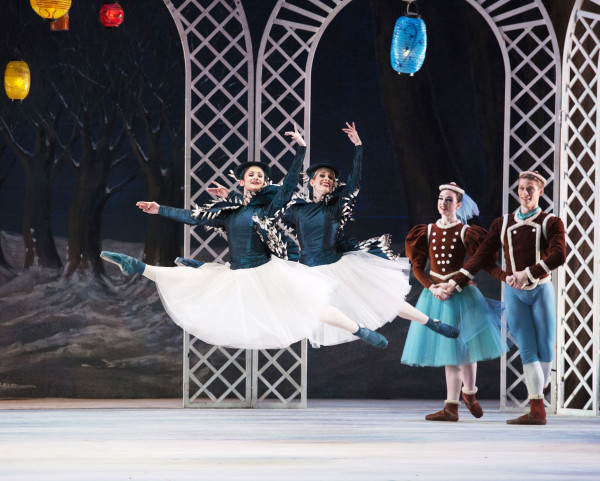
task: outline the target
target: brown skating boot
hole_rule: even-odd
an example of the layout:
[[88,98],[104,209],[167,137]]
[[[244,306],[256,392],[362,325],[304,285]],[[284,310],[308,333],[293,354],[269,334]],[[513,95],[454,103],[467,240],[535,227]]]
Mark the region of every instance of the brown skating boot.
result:
[[544,399],[542,398],[538,399],[534,398],[530,398],[530,412],[517,418],[513,419],[507,420],[507,424],[534,425],[546,425],[546,415],[544,405]]
[[465,404],[468,409],[474,417],[479,418],[483,416],[483,410],[477,400],[475,396],[477,389],[473,391],[462,391],[462,397]]
[[455,422],[459,420],[458,411],[458,407],[460,403],[457,401],[452,401],[446,400],[444,409],[435,413],[427,415],[424,419],[431,421],[446,421]]

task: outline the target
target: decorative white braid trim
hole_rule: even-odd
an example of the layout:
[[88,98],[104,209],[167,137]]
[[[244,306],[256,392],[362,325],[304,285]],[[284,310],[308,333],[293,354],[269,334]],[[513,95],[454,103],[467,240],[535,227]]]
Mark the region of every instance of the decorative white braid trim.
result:
[[455,184],[444,184],[439,186],[439,191],[445,190],[449,190],[462,194],[466,193],[465,192],[462,188],[459,187]]
[[430,275],[432,275],[443,280],[446,280],[450,278],[456,276],[454,275],[458,274],[458,271],[452,272],[448,274],[442,275],[444,274],[440,274],[432,270],[430,270]]
[[553,216],[555,215],[549,214],[544,220],[542,224],[542,232],[545,239],[547,239],[547,224],[551,217],[555,217]]
[[451,279],[449,282],[450,285],[453,285],[458,292],[462,292],[462,288],[458,285],[454,279]]
[[547,276],[540,279],[536,279],[535,283],[533,284],[525,285],[522,290],[532,290],[536,288],[538,286],[552,281],[552,277],[551,276]]
[[459,272],[466,276],[471,280],[475,279],[474,278],[474,274],[473,276],[470,272],[463,268],[461,268]]
[[526,267],[525,272],[526,272],[529,279],[532,283],[536,283],[537,281],[537,279],[533,277],[533,276],[530,271],[530,268],[528,267]]
[[464,246],[465,243],[465,238],[466,230],[467,230],[469,226],[465,224],[461,230],[460,236]]
[[506,232],[507,228],[507,224],[509,219],[510,214],[506,214],[508,215],[503,216],[503,222],[501,231],[500,236],[500,238],[502,246],[504,246],[504,239]]
[[551,271],[544,261],[542,260],[541,259],[539,263],[545,271],[546,273],[550,274],[551,272]]

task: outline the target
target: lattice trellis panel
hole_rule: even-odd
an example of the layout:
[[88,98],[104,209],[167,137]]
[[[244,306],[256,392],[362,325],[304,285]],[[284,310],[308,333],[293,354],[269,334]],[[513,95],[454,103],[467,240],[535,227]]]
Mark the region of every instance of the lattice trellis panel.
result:
[[200,405],[204,407],[216,407],[227,408],[252,407],[251,383],[249,377],[252,370],[252,351],[243,349],[229,349],[217,346],[209,346],[190,336],[188,343],[187,358],[188,369],[184,381],[184,392],[186,396],[186,406]]
[[[174,19],[179,31],[184,51],[186,66],[186,168],[185,196],[188,207],[192,207],[214,180],[230,187],[233,181],[227,174],[235,165],[252,159],[251,142],[253,133],[254,63],[248,26],[241,2],[232,0],[193,1],[187,0],[164,0]],[[251,403],[251,351],[228,349],[208,345],[185,333],[184,342],[184,405],[189,406],[218,407],[249,407]],[[227,252],[226,243],[213,231],[186,227],[184,256],[221,263]]]
[[[290,161],[295,147],[282,134],[289,129],[295,121],[304,132],[306,141],[310,147],[310,106],[311,90],[310,83],[313,59],[321,36],[331,21],[352,0],[293,0],[289,1],[279,0],[273,11],[262,40],[257,62],[257,93],[255,158],[270,164],[274,172],[286,170],[282,164],[283,159]],[[305,166],[309,165],[309,152],[306,153]]]
[[[240,0],[186,1],[171,2],[165,0],[179,29],[186,60],[186,173],[186,198],[191,206],[214,180],[231,187],[231,180],[227,174],[236,164],[252,159],[254,80],[254,63],[249,30]],[[184,404],[189,407],[306,407],[306,341],[286,349],[256,351],[209,346],[186,333],[184,339]],[[185,256],[221,262],[227,251],[225,243],[217,238],[216,234],[188,228],[186,232]]]
[[[254,73],[252,49],[249,31],[241,2],[232,0],[194,1],[171,1],[175,6],[175,12],[183,28],[182,37],[186,41],[189,54],[189,105],[191,121],[189,129],[190,155],[186,195],[191,207],[214,181],[231,187],[232,179],[226,174],[239,163],[251,160],[251,142],[253,129]],[[186,256],[222,261],[227,251],[224,243],[219,241],[215,232],[206,232],[201,228],[192,228],[186,238]]]
[[[541,0],[467,0],[487,21],[497,38],[504,58],[506,79],[505,90],[505,120],[503,192],[503,212],[512,212],[519,206],[516,191],[519,173],[525,170],[538,170],[549,180],[540,206],[551,213],[553,206],[558,199],[558,191],[554,182],[558,164],[558,151],[559,127],[558,116],[560,101],[558,86],[560,82],[560,56],[555,32]],[[506,411],[523,409],[528,404],[518,349],[514,349],[502,358],[501,381],[501,408]],[[556,396],[554,390],[549,407],[555,409]]]
[[600,118],[598,114],[600,70],[600,0],[578,0],[574,6],[566,37],[563,67],[562,135],[561,140],[561,195],[560,212],[566,223],[567,261],[559,277],[559,317],[557,370],[560,383],[558,406],[560,412],[600,414],[600,389],[599,385],[600,353],[600,265],[598,226],[600,221],[600,178],[598,171],[600,164],[599,152]]
[[304,340],[287,348],[279,350],[253,350],[253,365],[257,367],[252,371],[252,407],[267,408],[273,407],[278,408],[283,406],[290,407],[305,408],[307,403],[307,365],[305,361],[307,356],[307,341]]

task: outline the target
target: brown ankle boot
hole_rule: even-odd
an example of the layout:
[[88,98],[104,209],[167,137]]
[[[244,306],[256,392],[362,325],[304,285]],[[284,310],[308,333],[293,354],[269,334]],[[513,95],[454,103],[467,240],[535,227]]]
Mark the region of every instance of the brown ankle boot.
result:
[[462,396],[464,402],[466,406],[471,413],[474,417],[479,418],[483,416],[483,410],[475,397],[475,393],[471,394],[468,394],[463,391]]
[[544,399],[530,399],[530,412],[517,418],[513,419],[507,420],[507,424],[534,425],[546,425],[546,415],[544,405]]
[[447,401],[446,400],[444,409],[435,413],[427,415],[424,419],[431,421],[448,421],[455,422],[459,420],[458,411],[459,402]]

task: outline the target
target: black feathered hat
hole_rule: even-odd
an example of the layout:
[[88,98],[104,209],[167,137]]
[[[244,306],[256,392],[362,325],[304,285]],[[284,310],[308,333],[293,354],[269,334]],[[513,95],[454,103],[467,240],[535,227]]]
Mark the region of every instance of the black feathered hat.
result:
[[316,163],[318,164],[313,164],[308,167],[306,171],[306,175],[307,175],[309,179],[312,179],[316,172],[320,169],[324,168],[329,169],[333,171],[336,178],[339,177],[339,172],[338,168],[330,164],[326,163]]
[[243,180],[243,175],[244,177],[245,172],[249,167],[256,166],[262,169],[267,179],[271,179],[271,171],[270,167],[266,164],[261,162],[255,161],[248,162],[238,165],[234,170],[234,174],[237,180]]

